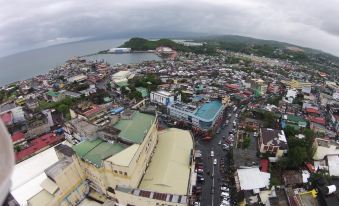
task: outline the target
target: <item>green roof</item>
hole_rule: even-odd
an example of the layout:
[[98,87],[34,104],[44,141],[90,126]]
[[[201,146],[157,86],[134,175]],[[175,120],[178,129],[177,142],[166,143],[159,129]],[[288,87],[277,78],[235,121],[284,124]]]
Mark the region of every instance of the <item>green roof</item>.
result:
[[74,146],[73,145],[73,150],[76,152],[78,156],[93,164],[97,167],[101,167],[102,165],[102,160],[103,160],[115,154],[116,154],[125,149],[125,148],[126,147],[121,144],[115,143],[114,144],[108,143],[98,138],[92,141],[88,141],[88,140],[82,142]]
[[104,102],[111,102],[112,101],[110,97],[104,97]]
[[140,92],[143,98],[148,96],[149,94],[146,88],[142,87],[137,87],[136,90]]
[[128,86],[128,82],[126,81],[118,81],[120,82],[115,82],[115,84],[119,87],[121,87],[126,86],[124,87]]
[[299,116],[291,115],[287,115],[287,120],[293,122],[298,123],[299,122],[303,122],[307,123],[307,121],[303,118]]
[[119,133],[119,137],[123,139],[125,139],[131,142],[139,144],[142,143],[143,140],[145,136],[145,132],[149,130],[152,124],[155,120],[155,116],[138,112],[134,112],[132,119],[122,119],[117,122],[114,126],[117,130],[118,129],[122,131]]
[[59,92],[55,92],[51,90],[47,92],[47,95],[50,96],[55,97],[59,96]]

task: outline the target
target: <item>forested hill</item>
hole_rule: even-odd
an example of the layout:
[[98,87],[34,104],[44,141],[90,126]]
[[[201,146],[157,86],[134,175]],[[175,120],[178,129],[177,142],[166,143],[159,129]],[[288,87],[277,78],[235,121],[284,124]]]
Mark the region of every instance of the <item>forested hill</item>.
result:
[[208,45],[189,47],[190,46],[185,46],[181,44],[175,42],[169,39],[149,40],[143,38],[139,38],[135,37],[137,38],[132,38],[126,42],[122,45],[119,47],[125,47],[130,48],[135,51],[140,51],[155,50],[157,47],[162,46],[170,47],[178,51],[200,53],[211,54],[215,54],[216,48],[213,46]]

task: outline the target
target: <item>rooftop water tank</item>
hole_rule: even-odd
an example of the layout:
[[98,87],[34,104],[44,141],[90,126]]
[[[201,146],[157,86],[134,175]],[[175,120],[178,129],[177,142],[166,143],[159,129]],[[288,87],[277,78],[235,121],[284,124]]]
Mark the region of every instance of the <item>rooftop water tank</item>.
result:
[[336,186],[334,185],[330,185],[326,187],[327,191],[327,194],[331,194],[335,192],[336,190]]

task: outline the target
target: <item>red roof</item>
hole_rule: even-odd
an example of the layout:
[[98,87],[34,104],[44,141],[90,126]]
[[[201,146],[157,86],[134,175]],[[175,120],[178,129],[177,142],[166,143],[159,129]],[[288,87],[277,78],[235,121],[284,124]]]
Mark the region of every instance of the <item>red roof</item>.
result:
[[325,122],[325,118],[321,117],[309,117],[309,121],[313,122],[318,124],[325,125],[326,121]]
[[308,113],[320,114],[320,113],[317,109],[313,108],[307,108],[306,111]]
[[100,111],[100,107],[96,105],[95,105],[92,107],[93,108],[85,112],[84,113],[85,116],[90,116]]
[[24,134],[23,132],[18,132],[14,133],[11,137],[13,142],[16,142],[20,140],[23,140],[25,135]]
[[240,88],[239,85],[233,84],[226,84],[225,87],[232,89],[239,89]]
[[1,118],[5,125],[11,124],[13,120],[13,116],[11,111],[10,111],[8,112],[7,112],[1,115]]
[[313,172],[311,173],[315,172],[315,170],[314,166],[310,163],[306,163],[306,166],[310,172]]
[[246,95],[248,96],[253,94],[251,93],[253,92],[246,90],[242,93]]
[[48,147],[56,144],[62,141],[63,141],[64,137],[62,136],[57,136],[53,133],[48,133],[31,141],[29,146],[26,148],[20,151],[15,154],[16,160],[16,161],[20,161],[25,159],[29,157],[30,156],[34,155],[34,153],[38,152],[38,151]]
[[269,167],[269,163],[268,159],[261,159],[260,161],[261,171],[264,172],[268,172]]

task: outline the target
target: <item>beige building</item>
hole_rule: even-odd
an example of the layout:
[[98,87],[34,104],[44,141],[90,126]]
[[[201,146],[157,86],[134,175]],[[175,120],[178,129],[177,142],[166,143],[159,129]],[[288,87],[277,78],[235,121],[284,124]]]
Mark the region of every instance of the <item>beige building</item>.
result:
[[279,130],[268,128],[261,128],[260,130],[260,134],[258,144],[260,153],[269,153],[273,154],[277,157],[282,157],[284,153],[286,153],[288,148],[287,141],[286,137],[283,130]]
[[29,206],[41,206],[46,205],[50,206],[55,205],[74,205],[84,199],[89,190],[89,186],[87,181],[85,181],[85,175],[80,167],[79,161],[71,148],[61,144],[55,147],[59,161],[54,164],[45,170],[45,173],[47,177],[41,184],[42,190],[34,196],[30,198],[27,202]]
[[[191,161],[191,156],[193,148],[193,142],[192,137],[189,131],[174,129],[169,129],[158,133],[157,128],[157,117],[139,112],[132,112],[129,117],[125,117],[119,120],[111,129],[116,134],[99,138],[92,140],[86,140],[72,147],[72,163],[64,164],[64,157],[55,165],[51,166],[59,168],[59,165],[68,165],[60,168],[69,168],[73,172],[80,170],[78,176],[74,174],[65,172],[59,169],[50,169],[57,177],[53,185],[54,190],[43,190],[28,201],[31,206],[37,205],[36,203],[42,199],[45,200],[38,205],[60,205],[59,202],[64,202],[66,198],[68,202],[62,205],[76,205],[86,198],[85,197],[94,192],[103,196],[101,202],[114,202],[120,205],[143,205],[147,206],[152,205],[188,205],[188,200],[187,195],[190,191]],[[71,200],[62,195],[66,192],[66,188],[72,188],[72,191],[68,189],[68,195],[72,195],[74,189],[81,186],[81,192],[77,191],[74,198]],[[71,184],[73,187],[66,187]],[[46,170],[47,177],[49,171]]]
[[312,87],[312,83],[308,82],[303,82],[295,80],[292,80],[288,82],[287,85],[291,88],[295,89],[300,90],[303,88],[308,88]]

